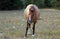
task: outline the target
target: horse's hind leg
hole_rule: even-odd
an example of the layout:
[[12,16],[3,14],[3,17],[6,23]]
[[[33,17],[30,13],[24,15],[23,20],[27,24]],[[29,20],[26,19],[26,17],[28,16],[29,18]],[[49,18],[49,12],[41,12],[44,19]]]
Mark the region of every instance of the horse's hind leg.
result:
[[29,29],[30,25],[27,20],[27,24],[25,36],[27,37],[28,27]]
[[33,36],[32,34],[33,37],[35,33],[35,26],[36,22],[34,22],[33,25],[33,34],[32,32]]

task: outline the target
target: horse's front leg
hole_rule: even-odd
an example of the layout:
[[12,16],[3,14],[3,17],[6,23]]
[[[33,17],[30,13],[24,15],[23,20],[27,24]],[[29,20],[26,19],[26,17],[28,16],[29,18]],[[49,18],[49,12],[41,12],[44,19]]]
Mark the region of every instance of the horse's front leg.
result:
[[27,37],[28,28],[30,28],[30,25],[27,20],[27,25],[26,30],[25,37]]
[[32,34],[33,37],[35,33],[35,26],[36,22],[34,22],[33,25],[33,34],[32,32],[33,36]]

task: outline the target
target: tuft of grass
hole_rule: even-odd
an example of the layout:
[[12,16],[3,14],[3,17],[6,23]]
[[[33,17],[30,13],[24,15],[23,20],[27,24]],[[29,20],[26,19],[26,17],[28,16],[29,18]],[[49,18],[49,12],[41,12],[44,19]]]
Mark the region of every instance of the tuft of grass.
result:
[[47,30],[45,31],[41,31],[42,34],[49,35],[56,35],[60,36],[60,31],[53,30],[55,31],[51,30]]
[[13,32],[15,31],[11,31],[10,30],[9,35],[14,36],[15,35],[16,36],[20,36],[21,34],[21,32],[19,31]]

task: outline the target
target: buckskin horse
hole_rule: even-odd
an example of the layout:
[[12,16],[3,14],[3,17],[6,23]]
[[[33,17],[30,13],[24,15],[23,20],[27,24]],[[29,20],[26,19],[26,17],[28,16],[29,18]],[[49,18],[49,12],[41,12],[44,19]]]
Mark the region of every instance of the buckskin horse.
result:
[[39,20],[40,13],[39,12],[39,8],[34,4],[29,4],[24,11],[24,15],[27,21],[26,32],[25,31],[25,36],[27,36],[28,28],[31,28],[31,24],[33,23],[32,32],[33,32],[32,35],[33,37],[35,33],[35,23],[36,25],[38,18]]

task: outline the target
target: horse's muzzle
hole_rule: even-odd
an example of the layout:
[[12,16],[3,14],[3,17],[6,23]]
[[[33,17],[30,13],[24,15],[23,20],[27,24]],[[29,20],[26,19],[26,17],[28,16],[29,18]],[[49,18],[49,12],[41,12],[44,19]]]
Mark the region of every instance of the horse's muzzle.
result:
[[31,25],[32,21],[31,15],[28,20],[28,24],[29,22]]

